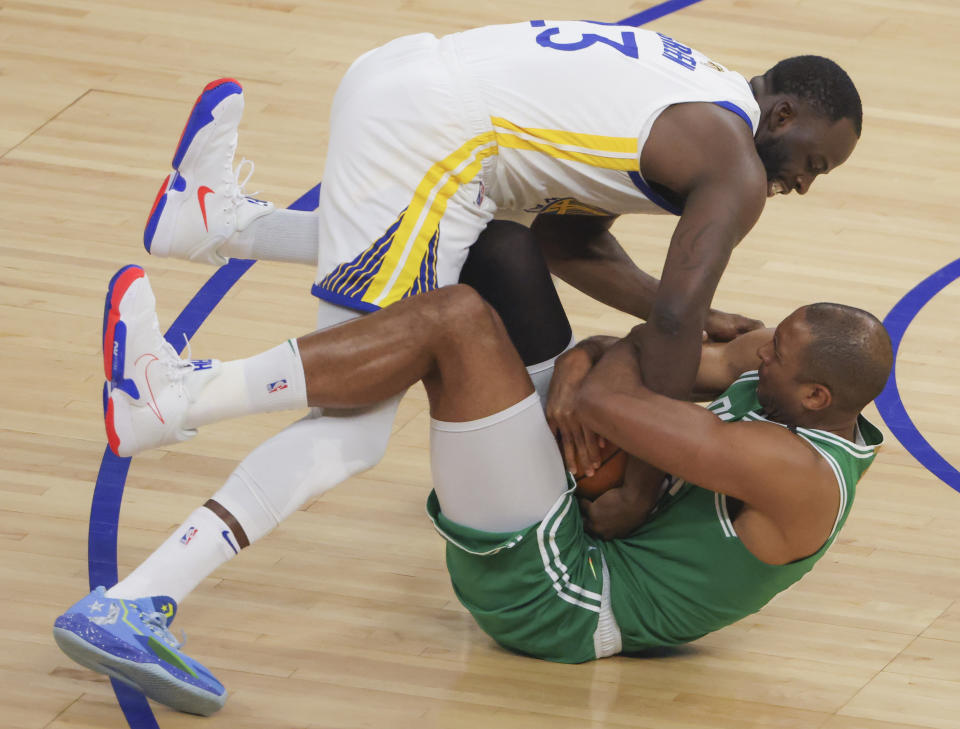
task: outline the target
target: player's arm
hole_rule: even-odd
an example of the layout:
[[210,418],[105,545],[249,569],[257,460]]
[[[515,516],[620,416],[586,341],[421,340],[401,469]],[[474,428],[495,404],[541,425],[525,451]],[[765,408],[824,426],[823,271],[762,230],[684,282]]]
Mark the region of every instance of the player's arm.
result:
[[684,400],[692,391],[700,358],[701,336],[714,292],[734,247],[757,221],[766,200],[766,177],[748,127],[735,115],[712,104],[681,104],[668,108],[655,123],[641,156],[642,171],[649,182],[657,183],[684,199],[683,212],[670,242],[661,279],[640,344],[640,363],[645,384],[653,391]]
[[540,214],[531,225],[531,229],[543,252],[551,272],[569,284],[593,298],[614,308],[642,319],[647,320],[658,285],[658,280],[637,267],[610,231],[616,216]]
[[703,344],[692,400],[698,401],[712,399],[727,389],[739,376],[745,372],[757,369],[760,365],[759,348],[771,340],[774,332],[774,328],[765,328],[752,331],[741,335],[729,342],[709,342]]
[[[566,466],[571,472],[592,475],[593,469],[600,463],[599,450],[601,446],[594,433],[583,427],[575,407],[576,398],[583,380],[608,349],[621,340],[611,336],[594,336],[579,342],[572,348],[557,358],[545,408],[548,424],[561,443]],[[741,373],[757,368],[760,361],[756,351],[773,336],[773,329],[759,329],[739,336],[731,342],[708,342],[703,345],[697,377],[692,395],[693,400],[709,400],[723,392]],[[634,328],[629,336],[636,337],[645,324]],[[650,482],[650,477],[625,480]]]
[[736,498],[755,509],[757,516],[753,528],[763,535],[764,553],[776,562],[781,554],[788,561],[816,551],[829,536],[839,503],[838,483],[826,462],[806,443],[786,429],[771,423],[742,422],[725,423],[704,408],[664,397],[643,386],[630,341],[613,346],[585,380],[578,399],[578,412],[585,425],[653,466],[698,485]]
[[[745,333],[728,342],[708,342],[703,344],[693,393],[701,396],[690,398],[695,401],[711,398],[725,391],[741,374],[758,368],[761,361],[757,350],[772,339],[775,328],[762,328]],[[582,361],[582,372],[575,383],[579,386],[583,378],[611,347],[621,341],[639,341],[640,333],[649,325],[641,324],[636,327],[623,339],[607,336],[596,336],[583,340],[557,360],[558,368],[562,367],[564,358],[576,358]]]
[[[536,218],[531,228],[552,273],[590,297],[616,309],[645,320],[649,317],[660,281],[639,268],[630,257],[609,229],[617,216],[563,215],[544,213]],[[755,319],[710,309],[705,328],[712,340],[725,341],[763,325]]]

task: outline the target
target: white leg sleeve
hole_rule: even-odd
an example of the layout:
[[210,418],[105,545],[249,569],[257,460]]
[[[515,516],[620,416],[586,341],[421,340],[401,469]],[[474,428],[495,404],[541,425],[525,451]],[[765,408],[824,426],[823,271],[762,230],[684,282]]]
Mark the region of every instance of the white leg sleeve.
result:
[[462,525],[487,532],[509,532],[521,529],[541,521],[558,498],[569,488],[563,462],[555,440],[548,426],[537,395],[533,394],[511,407],[483,419],[466,422],[431,421],[431,462],[434,486],[441,509],[446,517]]
[[[352,476],[376,465],[383,456],[402,393],[386,401],[366,408],[346,411],[324,411],[314,408],[308,416],[293,424],[260,446],[244,459],[213,498],[230,511],[244,528],[251,543],[260,538],[305,503]],[[321,302],[317,323],[317,329],[324,329],[360,316],[359,312]]]
[[257,448],[240,463],[224,485],[213,497],[236,517],[252,543],[266,534],[305,503],[352,476],[374,466],[383,457],[401,394],[375,406],[343,416],[321,415],[319,409],[293,424]]

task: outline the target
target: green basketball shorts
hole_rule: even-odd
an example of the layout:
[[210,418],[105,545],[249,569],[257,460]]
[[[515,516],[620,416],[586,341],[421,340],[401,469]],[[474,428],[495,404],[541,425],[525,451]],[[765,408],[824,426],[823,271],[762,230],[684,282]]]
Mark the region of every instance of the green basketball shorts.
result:
[[447,541],[446,562],[456,595],[486,633],[505,648],[542,659],[566,663],[578,663],[617,654],[621,649],[620,631],[612,613],[608,572],[597,542],[584,532],[580,513],[571,488],[556,501],[542,521],[517,532],[507,533],[483,532],[451,522],[442,513],[435,493],[431,492],[427,502],[427,511],[437,530]]

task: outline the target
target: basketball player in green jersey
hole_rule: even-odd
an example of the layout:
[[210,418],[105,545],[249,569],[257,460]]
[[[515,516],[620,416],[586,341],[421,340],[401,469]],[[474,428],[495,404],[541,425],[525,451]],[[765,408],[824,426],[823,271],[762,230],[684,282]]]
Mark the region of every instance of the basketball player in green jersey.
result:
[[[639,327],[622,340],[587,340],[565,355],[557,374],[575,394],[573,412],[583,426],[671,476],[654,495],[649,517],[624,538],[605,541],[586,532],[561,455],[526,370],[497,313],[470,287],[454,285],[404,300],[378,312],[286,343],[245,361],[180,360],[160,334],[153,294],[142,268],[126,267],[112,280],[105,314],[104,349],[123,385],[149,393],[150,405],[112,401],[105,420],[112,449],[127,454],[177,442],[209,422],[270,409],[249,393],[282,391],[291,407],[363,407],[422,380],[430,401],[433,489],[427,511],[447,543],[447,564],[457,596],[489,636],[510,649],[552,661],[576,662],[691,641],[752,613],[805,574],[830,546],[849,514],[857,481],[872,461],[883,436],[859,412],[883,388],[892,363],[891,345],[882,324],[865,311],[836,304],[816,304],[798,309],[773,330],[757,330],[726,344],[705,347],[696,381],[698,391],[719,394],[707,409],[657,394],[643,386],[638,359]],[[176,611],[175,601],[163,595],[131,601],[108,597],[100,587],[58,619],[53,631],[62,649],[78,662],[126,681],[155,698],[183,710],[207,714],[223,705],[225,690],[203,666],[181,652],[166,626]],[[162,660],[139,661],[143,634],[163,642]],[[621,490],[647,489],[642,470],[628,468]],[[237,543],[246,541],[237,519],[225,514]]]

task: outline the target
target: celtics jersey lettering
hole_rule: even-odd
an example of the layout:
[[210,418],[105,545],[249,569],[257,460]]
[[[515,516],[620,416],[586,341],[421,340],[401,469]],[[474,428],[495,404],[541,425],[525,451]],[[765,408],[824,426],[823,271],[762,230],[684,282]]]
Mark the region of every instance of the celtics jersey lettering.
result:
[[[630,538],[601,543],[611,576],[612,607],[622,632],[624,652],[689,642],[756,612],[777,594],[799,580],[823,556],[844,523],[852,505],[856,483],[872,462],[877,448],[883,441],[882,433],[861,415],[858,419],[858,443],[853,443],[826,431],[797,428],[796,433],[818,451],[832,468],[841,494],[840,505],[832,533],[820,549],[808,557],[785,565],[769,565],[754,557],[736,535],[726,496],[680,480],[663,495],[650,519]],[[756,395],[758,372],[744,373],[708,408],[724,421],[765,421]]]

